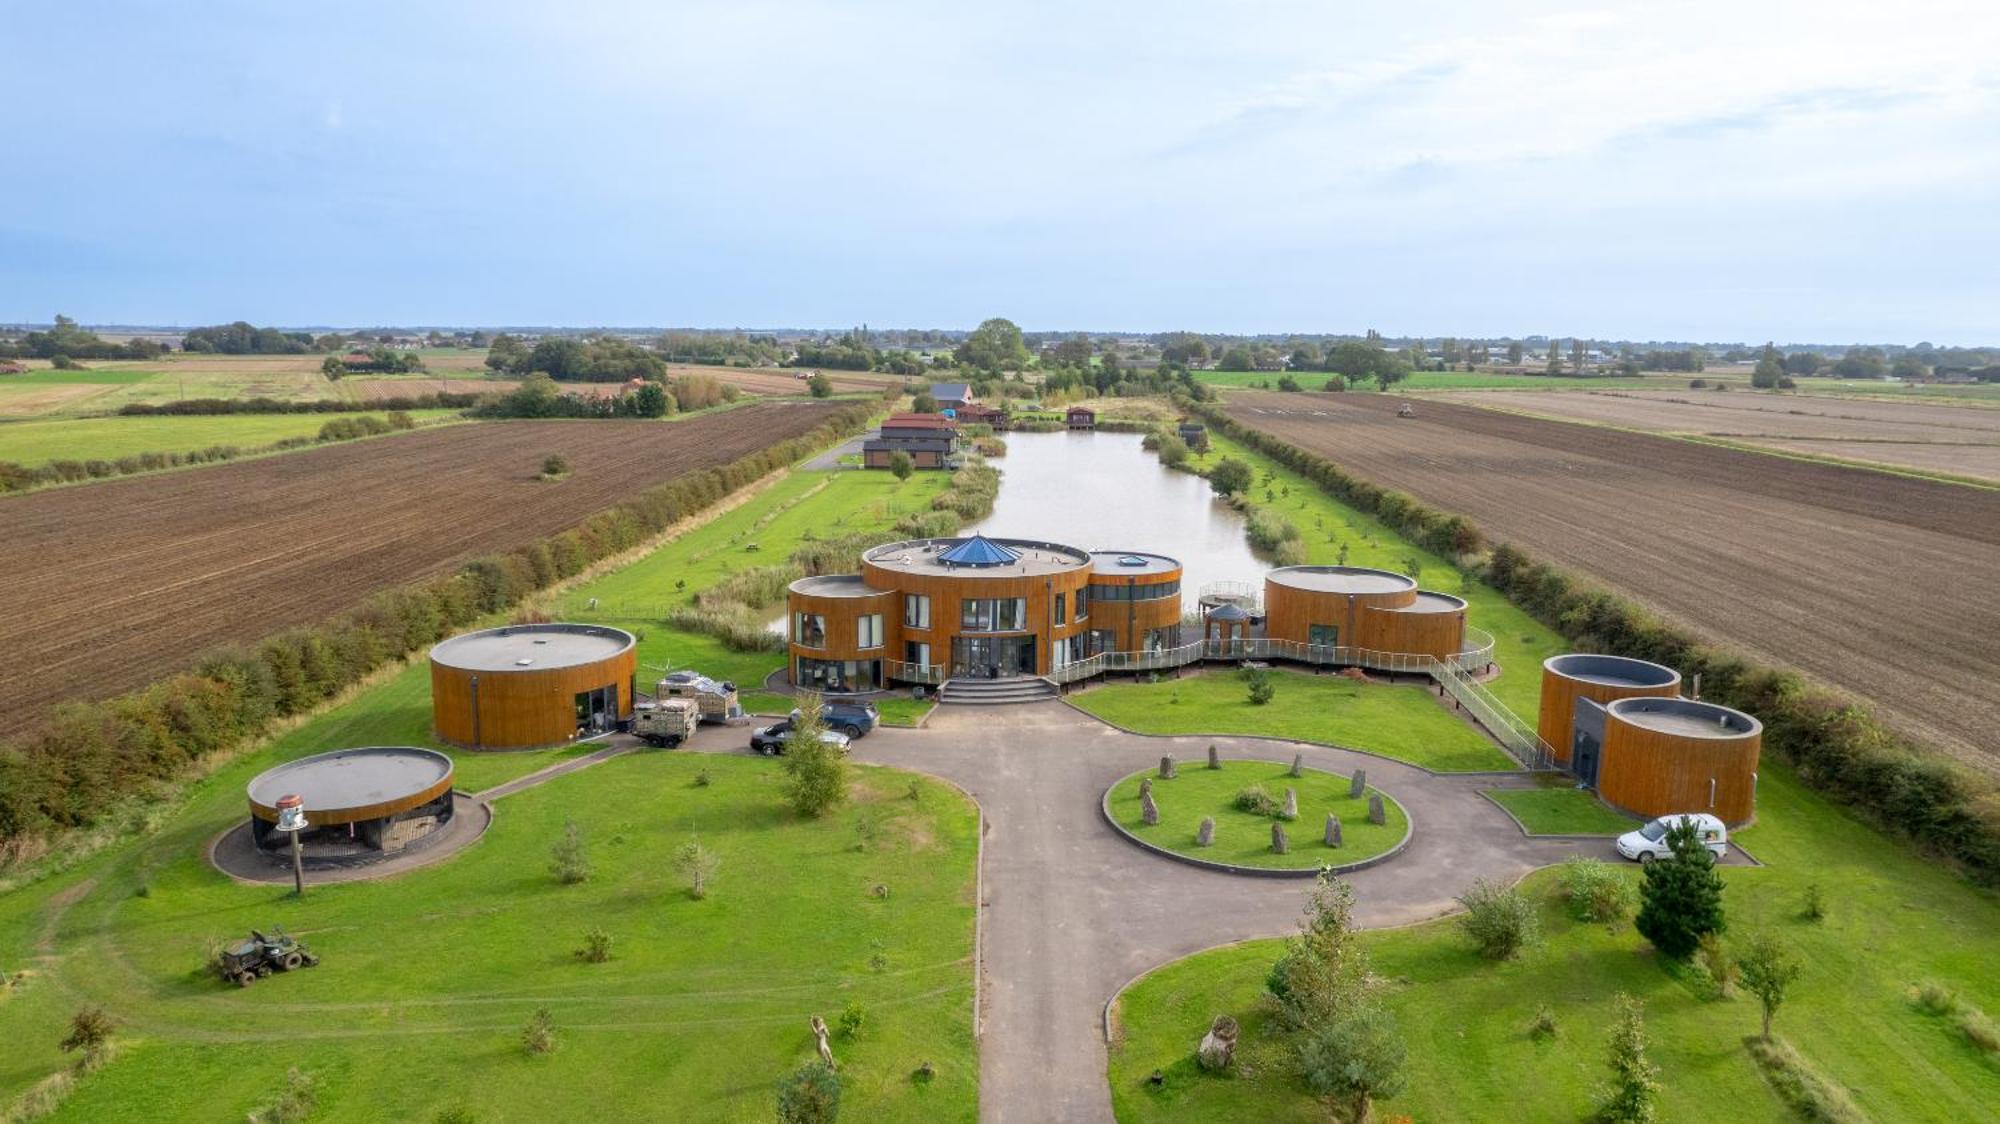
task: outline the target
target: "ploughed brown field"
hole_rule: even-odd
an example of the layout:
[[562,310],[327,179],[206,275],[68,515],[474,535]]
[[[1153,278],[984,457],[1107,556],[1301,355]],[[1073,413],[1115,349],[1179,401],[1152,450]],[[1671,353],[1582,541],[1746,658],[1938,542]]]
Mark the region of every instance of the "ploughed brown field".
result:
[[1804,395],[1701,391],[1593,391],[1467,391],[1438,395],[1445,400],[1567,420],[1585,421],[1658,432],[1715,437],[1790,453],[1876,463],[1894,468],[2000,480],[2000,410],[1982,406],[1883,401]]
[[1425,400],[1414,418],[1396,418],[1399,400],[1388,396],[1242,392],[1225,399],[1232,417],[1331,460],[1372,483],[1409,492],[1435,507],[1466,515],[1494,537],[1615,588],[1685,628],[1776,665],[1790,666],[1870,702],[1881,716],[1917,741],[2000,773],[1992,688],[2000,671],[2000,492]]
[[[184,669],[204,651],[227,642],[247,642],[345,610],[378,591],[442,572],[471,558],[559,532],[647,487],[730,461],[812,429],[839,407],[831,403],[756,404],[677,422],[570,421],[506,422],[451,426],[261,459],[0,498],[0,651],[6,652],[6,673],[0,676],[0,731],[13,735],[41,719],[47,705],[63,699],[104,697]],[[535,479],[549,453],[567,457],[573,473],[556,483]]]
[[[809,393],[806,379],[798,378],[801,373],[810,376],[813,369],[765,368],[740,368],[700,365],[672,365],[669,378],[689,376],[708,376],[756,395],[804,395]],[[879,392],[887,385],[901,383],[900,377],[876,373],[822,369],[837,392]]]

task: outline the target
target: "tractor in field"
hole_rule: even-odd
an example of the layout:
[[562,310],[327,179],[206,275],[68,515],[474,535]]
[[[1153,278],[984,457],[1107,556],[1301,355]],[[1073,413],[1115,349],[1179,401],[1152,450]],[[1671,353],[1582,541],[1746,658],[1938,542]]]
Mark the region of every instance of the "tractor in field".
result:
[[245,987],[274,972],[286,972],[319,965],[319,958],[302,944],[279,929],[271,937],[253,929],[249,938],[220,952],[213,965],[222,980]]
[[631,729],[633,734],[654,747],[675,748],[694,736],[700,716],[698,705],[692,700],[684,698],[662,698],[652,702],[640,702],[635,705]]
[[717,723],[743,716],[735,684],[728,681],[718,681],[691,671],[676,671],[657,682],[655,701],[675,699],[687,700],[695,705],[699,721]]

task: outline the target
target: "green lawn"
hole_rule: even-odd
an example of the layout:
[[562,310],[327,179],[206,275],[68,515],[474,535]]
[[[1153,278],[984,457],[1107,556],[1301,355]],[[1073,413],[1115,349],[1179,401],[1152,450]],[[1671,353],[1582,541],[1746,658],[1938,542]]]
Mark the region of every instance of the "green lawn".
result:
[[1515,762],[1475,730],[1436,703],[1424,686],[1365,684],[1341,677],[1274,669],[1275,698],[1265,706],[1250,704],[1243,679],[1235,672],[1209,672],[1156,683],[1106,683],[1070,695],[1068,701],[1085,711],[1127,729],[1154,734],[1249,734],[1308,741],[1363,750],[1442,772],[1509,769]]
[[[1409,828],[1406,812],[1385,792],[1385,825],[1369,823],[1367,796],[1349,799],[1350,778],[1308,768],[1301,777],[1291,777],[1289,763],[1226,759],[1220,769],[1208,769],[1204,759],[1181,763],[1173,780],[1159,779],[1156,769],[1141,770],[1115,784],[1108,805],[1120,826],[1148,843],[1192,857],[1242,866],[1304,870],[1356,862],[1381,854],[1400,842]],[[1289,850],[1282,856],[1271,851],[1271,816],[1238,810],[1235,797],[1251,785],[1259,785],[1282,805],[1288,787],[1298,792],[1299,819],[1286,825]],[[1142,778],[1154,778],[1153,794],[1161,815],[1157,825],[1144,824],[1139,793]],[[1343,846],[1336,849],[1323,844],[1325,817],[1330,813],[1341,818]],[[1196,846],[1197,831],[1204,816],[1217,822],[1212,846]]]
[[1483,793],[1506,809],[1533,834],[1585,834],[1618,835],[1634,829],[1642,823],[1605,805],[1589,792],[1572,787],[1549,787],[1534,789],[1488,789]]
[[[949,787],[922,781],[920,799],[907,799],[908,774],[858,768],[856,802],[822,821],[801,821],[783,805],[777,765],[749,757],[632,754],[503,800],[486,839],[451,860],[382,882],[316,887],[300,902],[280,888],[235,885],[198,857],[203,840],[239,815],[243,765],[158,836],[0,904],[0,958],[19,966],[43,933],[57,958],[34,960],[36,974],[5,1006],[10,1048],[0,1055],[0,1090],[12,1096],[65,1062],[55,1045],[75,1008],[100,1003],[120,1021],[118,1055],[82,1082],[55,1119],[239,1120],[280,1089],[287,1066],[301,1066],[321,1079],[318,1118],[426,1120],[447,1107],[466,1106],[481,1119],[632,1119],[637,1105],[671,1105],[685,1119],[768,1120],[776,1078],[813,1057],[808,1014],[834,1019],[850,1001],[866,1009],[860,1036],[836,1039],[847,1112],[854,1120],[972,1119],[978,1082],[970,1013],[976,810]],[[198,973],[206,940],[279,924],[308,939],[323,966],[238,992]],[[582,826],[596,874],[582,885],[560,886],[547,874],[548,850],[568,818]],[[709,898],[693,901],[670,861],[674,849],[696,837],[722,860]],[[553,1012],[561,1047],[550,1057],[526,1057],[518,1046],[520,1025],[539,1006]],[[593,966],[572,956],[591,925],[613,935],[613,959]],[[938,1071],[929,1085],[908,1076],[926,1060]]]
[[[1730,941],[1771,930],[1793,945],[1806,969],[1777,1020],[1777,1030],[1820,1070],[1851,1089],[1862,1109],[1878,1120],[1990,1121],[2000,1100],[2000,1066],[1978,1054],[1946,1021],[1917,1012],[1904,993],[1917,981],[1939,980],[1991,1013],[2000,1005],[2000,898],[1903,849],[1805,789],[1782,766],[1767,764],[1761,777],[1759,822],[1739,837],[1768,867],[1725,869]],[[1421,1120],[1578,1120],[1588,1114],[1607,1071],[1603,1062],[1614,994],[1625,991],[1644,1000],[1651,1058],[1662,1070],[1661,1120],[1791,1120],[1741,1045],[1758,1027],[1754,999],[1715,1001],[1664,969],[1627,922],[1608,925],[1574,922],[1553,898],[1554,872],[1530,878],[1526,887],[1542,904],[1545,943],[1517,961],[1497,965],[1477,957],[1451,921],[1369,934],[1375,972],[1390,982],[1387,998],[1409,1047],[1408,1089],[1381,1109]],[[1112,1051],[1109,1078],[1121,1121],[1324,1120],[1324,1112],[1282,1068],[1288,1051],[1270,1032],[1259,996],[1280,942],[1266,940],[1202,953],[1156,971],[1127,992],[1118,1011],[1124,1041]],[[1256,1074],[1229,1078],[1198,1076],[1190,1056],[1209,1020],[1223,1011],[1244,1021],[1240,1053]],[[1798,917],[1805,886],[1814,881],[1825,887],[1831,914],[1817,925]],[[1560,1032],[1550,1041],[1531,1038],[1527,1027],[1544,1002],[1554,1010]],[[1150,1089],[1144,1079],[1157,1068],[1168,1076],[1164,1089]]]
[[1247,461],[1258,471],[1250,499],[1289,518],[1301,531],[1309,564],[1336,564],[1345,545],[1346,564],[1413,573],[1424,588],[1459,596],[1468,601],[1468,625],[1491,634],[1495,640],[1495,658],[1501,673],[1486,685],[1515,713],[1532,726],[1538,713],[1542,660],[1570,649],[1561,637],[1506,600],[1502,594],[1457,570],[1445,559],[1417,547],[1374,518],[1337,502],[1304,478],[1211,430],[1211,451],[1193,458],[1195,463],[1207,468],[1226,455]]
[[0,386],[85,385],[126,385],[143,382],[153,377],[156,372],[125,367],[100,368],[88,367],[81,370],[58,370],[51,368],[34,369],[18,375],[0,376]]
[[[54,460],[114,459],[142,453],[185,453],[219,445],[232,445],[247,450],[295,437],[313,437],[332,419],[357,415],[294,414],[244,415],[104,417],[33,420],[0,424],[0,459],[32,467]],[[410,413],[422,425],[455,416],[456,410],[423,410]]]
[[887,726],[916,727],[937,705],[933,696],[921,702],[907,696],[886,696],[874,700],[881,717],[882,724]]
[[[893,524],[907,514],[926,509],[948,482],[944,473],[921,473],[904,482],[885,472],[800,472],[784,477],[747,502],[618,571],[578,587],[557,599],[551,610],[562,619],[595,620],[634,631],[638,635],[642,685],[670,669],[693,668],[711,676],[736,682],[741,690],[755,690],[770,673],[785,667],[784,651],[738,653],[706,635],[675,629],[660,623],[671,608],[692,603],[694,594],[733,572],[752,567],[783,564],[810,536],[825,539],[863,533],[888,535]],[[773,619],[784,615],[780,604],[770,609]]]

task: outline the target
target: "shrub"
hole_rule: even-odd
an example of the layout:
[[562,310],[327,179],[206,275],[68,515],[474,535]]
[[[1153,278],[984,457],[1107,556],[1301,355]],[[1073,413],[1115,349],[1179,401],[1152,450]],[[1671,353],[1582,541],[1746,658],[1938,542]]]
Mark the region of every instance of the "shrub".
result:
[[1556,1016],[1552,1007],[1544,1002],[1538,1009],[1535,1017],[1529,1026],[1529,1036],[1538,1040],[1552,1038],[1560,1032]]
[[777,1116],[781,1124],[830,1124],[838,1118],[841,1089],[838,1074],[824,1063],[815,1061],[796,1069],[778,1085],[776,1099]]
[[1944,1015],[1956,1013],[1960,1008],[1960,1002],[1956,994],[1941,984],[1927,981],[1912,990],[1910,1001],[1925,1013],[1933,1015]]
[[1246,535],[1254,546],[1267,551],[1275,551],[1284,543],[1301,539],[1300,530],[1280,513],[1265,507],[1256,507],[1250,511],[1246,526]]
[[1714,854],[1699,842],[1692,824],[1685,821],[1669,830],[1667,840],[1674,854],[1669,858],[1654,861],[1646,865],[1642,878],[1640,911],[1634,922],[1639,932],[1666,956],[1684,962],[1695,951],[1703,934],[1723,932],[1725,925],[1721,900],[1722,882],[1714,867]]
[[1300,540],[1294,539],[1283,542],[1272,553],[1275,564],[1282,566],[1304,565],[1310,560],[1306,545]]
[[556,1029],[552,1014],[547,1007],[537,1008],[524,1025],[521,1035],[522,1048],[530,1055],[543,1055],[551,1053],[557,1048]]
[[1745,1044],[1777,1096],[1793,1109],[1801,1119],[1829,1124],[1861,1124],[1869,1119],[1854,1102],[1846,1090],[1822,1075],[1788,1044],[1780,1040],[1751,1039]]
[[94,1067],[105,1051],[115,1025],[114,1021],[100,1006],[84,1007],[73,1014],[66,1035],[59,1044],[63,1053],[78,1053],[80,1065],[86,1068]]
[[1962,1034],[1978,1049],[1989,1056],[2000,1055],[2000,1025],[1982,1011],[1968,1006],[1958,1012],[1956,1022]]
[[1353,892],[1349,883],[1322,870],[1310,895],[1298,934],[1287,941],[1285,950],[1267,975],[1266,986],[1276,1005],[1278,1023],[1292,1029],[1324,1024],[1367,997],[1370,987],[1367,953],[1358,940],[1352,924]]
[[568,475],[572,470],[571,466],[566,457],[560,454],[549,454],[542,462],[541,475],[546,479],[554,479]]
[[799,815],[809,818],[821,817],[846,799],[848,782],[846,769],[839,750],[825,743],[820,736],[825,727],[819,716],[820,697],[808,691],[796,699],[800,717],[786,737],[783,767],[786,777],[784,788],[787,800]]
[[1800,919],[1819,924],[1827,916],[1827,909],[1822,888],[1818,882],[1807,884],[1800,913]]
[[835,390],[830,379],[822,373],[816,373],[808,381],[808,389],[811,397],[821,399],[830,398]]
[[1468,891],[1457,899],[1466,912],[1459,920],[1459,927],[1471,937],[1478,951],[1489,958],[1499,960],[1510,959],[1537,941],[1539,934],[1539,919],[1532,903],[1517,890],[1480,877]]
[[720,867],[720,857],[700,844],[698,840],[689,840],[677,850],[674,861],[676,870],[689,882],[689,895],[696,900],[706,899],[709,882],[713,880]]
[[1368,1121],[1373,1097],[1392,1097],[1404,1088],[1407,1049],[1391,1014],[1371,1004],[1348,1012],[1309,1037],[1299,1046],[1297,1060],[1306,1085],[1337,1111],[1344,1105],[1351,1120]]
[[1233,805],[1238,810],[1255,815],[1266,816],[1276,816],[1281,810],[1281,803],[1275,798],[1260,784],[1253,784],[1240,790],[1234,798]]
[[1242,460],[1225,456],[1210,469],[1209,478],[1212,490],[1218,495],[1229,496],[1244,492],[1252,485],[1254,478],[1252,467]]
[[317,1107],[318,1080],[314,1075],[295,1066],[287,1069],[285,1085],[274,1100],[265,1107],[249,1114],[250,1124],[298,1124],[310,1118]]
[[1634,895],[1632,887],[1624,876],[1600,860],[1574,855],[1563,864],[1561,876],[1562,893],[1569,905],[1573,915],[1580,920],[1596,922],[1612,921],[1624,917],[1631,907]]
[[838,1019],[838,1026],[843,1036],[851,1039],[857,1036],[865,1021],[865,1009],[858,1001],[850,1000],[843,1009]]
[[579,825],[573,820],[566,820],[562,836],[551,847],[550,871],[559,883],[566,885],[578,884],[587,880],[592,875],[592,867],[588,859],[586,845]]
[[899,480],[907,480],[913,475],[915,468],[914,461],[908,453],[902,450],[898,450],[891,455],[889,462],[889,468],[893,476]]
[[588,963],[602,963],[609,960],[613,940],[610,934],[600,927],[594,926],[585,931],[583,946],[576,950],[576,956]]
[[1243,672],[1248,701],[1253,705],[1266,705],[1274,699],[1276,689],[1274,679],[1269,671],[1259,668],[1251,668]]
[[1713,991],[1714,998],[1733,998],[1735,986],[1740,974],[1739,962],[1732,956],[1717,934],[1711,932],[1700,935],[1693,967]]
[[1658,1089],[1658,1069],[1647,1060],[1642,1003],[1622,993],[1616,997],[1617,1016],[1608,1051],[1608,1063],[1613,1075],[1611,1083],[1603,1092],[1604,1101],[1597,1118],[1607,1124],[1650,1124],[1655,1118]]

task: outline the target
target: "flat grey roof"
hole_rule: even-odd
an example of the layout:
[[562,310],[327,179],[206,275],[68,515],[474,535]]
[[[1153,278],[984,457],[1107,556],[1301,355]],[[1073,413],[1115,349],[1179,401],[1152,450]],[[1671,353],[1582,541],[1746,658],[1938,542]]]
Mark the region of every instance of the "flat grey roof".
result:
[[1392,593],[1415,588],[1416,582],[1408,576],[1384,570],[1356,567],[1326,566],[1293,566],[1274,569],[1267,574],[1267,580],[1287,587],[1310,591],[1343,594],[1371,594]]
[[872,548],[863,555],[867,562],[893,571],[931,575],[948,575],[968,579],[1037,576],[1066,572],[1090,565],[1091,557],[1085,551],[1059,544],[996,537],[989,540],[1018,552],[1019,560],[1009,564],[977,567],[948,565],[938,560],[938,555],[967,540],[963,538],[939,538],[896,542]]
[[856,597],[879,596],[892,592],[868,587],[859,575],[818,575],[805,577],[794,581],[789,588],[794,592],[816,596],[839,597]]
[[1642,696],[1616,700],[1606,706],[1608,713],[1629,724],[1690,738],[1738,738],[1759,732],[1762,726],[1757,719],[1728,707],[1689,699]]
[[1397,607],[1390,611],[1416,613],[1450,613],[1466,609],[1466,602],[1454,596],[1428,591],[1419,590],[1417,600],[1410,605]]
[[510,626],[467,633],[438,643],[430,653],[432,660],[445,666],[472,671],[542,670],[583,665],[615,656],[633,647],[636,639],[628,632],[607,626],[553,623]]
[[[1101,550],[1090,552],[1094,573],[1113,576],[1122,575],[1141,575],[1165,573],[1180,569],[1181,565],[1177,560],[1163,555],[1134,551]],[[1126,560],[1137,560],[1138,564],[1126,564]]]
[[1647,687],[1671,686],[1680,682],[1680,675],[1674,669],[1651,662],[1628,657],[1587,653],[1570,653],[1550,657],[1543,662],[1546,670],[1570,679],[1612,686]]
[[418,747],[364,747],[339,750],[301,758],[275,767],[253,778],[246,787],[250,801],[271,808],[287,793],[302,796],[308,821],[314,811],[331,811],[383,803],[414,796],[452,776],[453,761],[443,753]]

